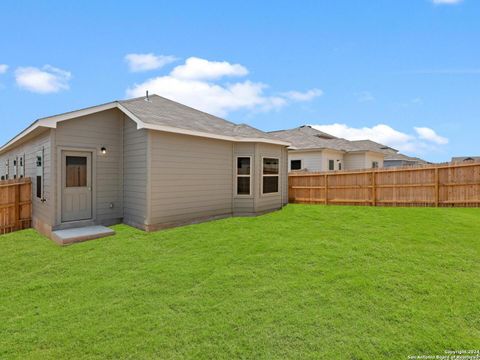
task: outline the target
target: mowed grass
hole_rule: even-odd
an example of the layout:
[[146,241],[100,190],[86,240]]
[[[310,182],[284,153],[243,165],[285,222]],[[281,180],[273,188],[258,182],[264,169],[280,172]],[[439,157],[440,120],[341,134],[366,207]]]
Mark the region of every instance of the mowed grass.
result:
[[0,359],[93,359],[97,358],[128,359],[162,358],[171,359],[406,359],[410,355],[443,354],[446,349],[480,349],[480,209],[384,208],[290,205],[281,211],[254,218],[233,218],[152,233],[145,233],[126,226],[114,226],[117,236],[61,248],[32,230],[0,236]]

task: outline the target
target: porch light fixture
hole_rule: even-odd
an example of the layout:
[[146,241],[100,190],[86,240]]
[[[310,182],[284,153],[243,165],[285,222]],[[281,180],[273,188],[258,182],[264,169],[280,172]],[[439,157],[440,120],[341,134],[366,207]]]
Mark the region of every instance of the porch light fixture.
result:
[[104,156],[107,152],[107,151],[105,147],[103,147],[101,148],[101,152]]

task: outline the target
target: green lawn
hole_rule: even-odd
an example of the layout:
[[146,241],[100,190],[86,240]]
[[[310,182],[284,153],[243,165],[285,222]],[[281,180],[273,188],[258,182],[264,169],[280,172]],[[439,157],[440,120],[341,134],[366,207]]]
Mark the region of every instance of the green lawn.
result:
[[480,349],[480,209],[384,208],[288,205],[284,210],[255,218],[233,218],[152,233],[145,233],[126,226],[115,226],[116,236],[62,248],[31,230],[0,236],[0,359],[77,359],[107,358],[278,359],[406,359],[410,355],[440,355],[447,349]]

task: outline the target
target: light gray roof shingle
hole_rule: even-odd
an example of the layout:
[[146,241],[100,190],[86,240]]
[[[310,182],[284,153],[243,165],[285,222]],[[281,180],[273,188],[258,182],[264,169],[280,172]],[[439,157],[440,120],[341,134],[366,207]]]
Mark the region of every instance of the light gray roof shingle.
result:
[[270,134],[277,137],[282,140],[288,141],[292,144],[292,148],[299,149],[329,149],[348,152],[361,151],[367,151],[380,152],[378,148],[370,145],[366,147],[362,142],[357,143],[344,139],[335,137],[329,134],[320,131],[308,126],[303,126],[292,129],[270,132]]
[[148,101],[143,97],[118,102],[143,122],[148,124],[172,127],[187,130],[234,137],[255,138],[278,140],[279,139],[267,133],[245,124],[236,124],[215,116],[192,108],[168,99],[155,95],[150,95]]
[[291,143],[293,148],[299,150],[304,149],[308,150],[315,149],[330,149],[348,152],[363,151],[370,151],[384,154],[384,160],[395,160],[409,162],[419,164],[429,164],[425,160],[415,157],[411,157],[400,153],[395,149],[386,145],[375,142],[371,140],[359,140],[351,141],[344,139],[335,137],[306,125],[295,128],[286,130],[282,130],[270,132],[270,134]]
[[452,157],[452,162],[476,161],[480,161],[480,156],[464,156],[460,157]]
[[371,140],[353,140],[352,143],[364,149],[370,149],[373,151],[379,151],[386,153],[393,152],[397,152],[399,151],[395,149],[386,145],[375,142]]

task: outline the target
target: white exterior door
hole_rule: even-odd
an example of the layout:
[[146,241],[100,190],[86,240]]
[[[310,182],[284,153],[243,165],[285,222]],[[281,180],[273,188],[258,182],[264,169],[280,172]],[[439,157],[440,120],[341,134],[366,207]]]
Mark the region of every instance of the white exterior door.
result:
[[62,158],[62,222],[85,220],[92,218],[92,153],[88,152],[66,151],[62,151]]

